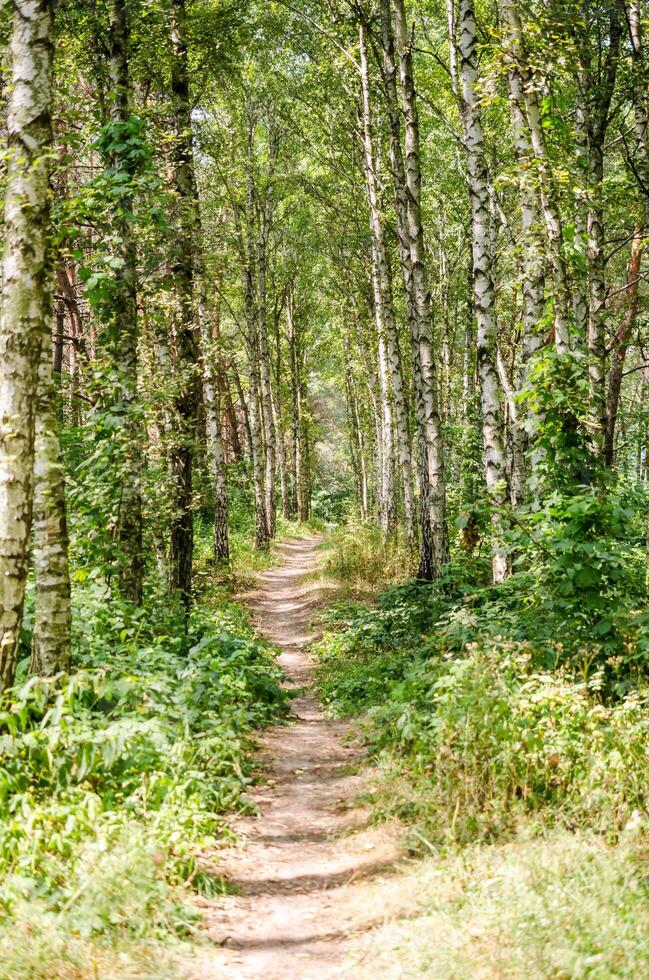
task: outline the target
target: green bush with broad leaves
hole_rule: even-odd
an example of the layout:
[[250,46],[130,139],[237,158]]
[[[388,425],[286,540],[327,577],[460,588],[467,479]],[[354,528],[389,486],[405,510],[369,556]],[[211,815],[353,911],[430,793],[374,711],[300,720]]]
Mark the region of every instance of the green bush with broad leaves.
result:
[[[649,625],[642,516],[644,505],[637,490],[619,485],[605,494],[595,485],[550,494],[534,509],[519,513],[508,542],[514,559],[512,577],[497,586],[488,584],[490,553],[455,556],[437,582],[405,581],[382,592],[374,605],[345,602],[330,609],[318,650],[317,681],[323,700],[334,714],[366,714],[365,736],[389,775],[387,812],[400,799],[400,812],[424,825],[430,840],[493,839],[513,831],[523,817],[542,824],[562,822],[616,835],[635,814],[647,814],[649,775]],[[345,569],[345,556],[336,555],[336,566]]]
[[[187,634],[172,609],[135,610],[117,601],[101,601],[100,588],[87,585],[76,593],[75,666],[68,677],[30,678],[15,688],[0,714],[0,935],[31,901],[50,917],[75,911],[82,896],[87,915],[79,927],[87,933],[149,929],[164,912],[149,916],[145,907],[159,905],[163,894],[174,900],[172,886],[184,884],[204,893],[222,888],[217,872],[206,872],[197,857],[224,834],[223,813],[246,804],[243,792],[250,781],[249,744],[250,730],[282,716],[288,706],[273,648],[255,637],[244,614],[235,604],[211,603],[207,595],[193,613]],[[86,901],[113,864],[126,864],[134,880],[116,903]],[[136,895],[143,913],[133,918],[118,902],[132,903]],[[127,860],[130,840],[142,863],[132,868]],[[183,923],[186,916],[174,912],[174,921]]]

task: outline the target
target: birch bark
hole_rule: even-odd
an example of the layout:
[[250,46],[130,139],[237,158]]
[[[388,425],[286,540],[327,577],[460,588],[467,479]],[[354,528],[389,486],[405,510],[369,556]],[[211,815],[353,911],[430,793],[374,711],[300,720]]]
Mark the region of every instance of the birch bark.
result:
[[259,365],[258,317],[255,278],[256,259],[255,250],[255,192],[252,168],[254,122],[248,119],[246,175],[246,242],[243,256],[244,298],[246,326],[246,346],[248,366],[249,388],[248,410],[249,416],[256,523],[255,544],[258,549],[265,550],[269,547],[270,535],[266,503],[265,480],[265,462],[263,438],[263,414]]
[[[543,345],[542,324],[545,302],[545,266],[538,205],[538,196],[532,171],[533,158],[524,115],[524,100],[520,76],[516,66],[511,66],[508,73],[511,117],[515,151],[518,168],[523,258],[522,262],[523,326],[517,382],[518,392],[524,391],[528,383],[530,362]],[[522,503],[526,495],[528,480],[526,452],[530,443],[534,441],[534,420],[531,408],[528,412],[528,432],[523,426],[520,419],[515,422],[513,432],[513,459],[511,486],[512,501],[515,505]],[[533,456],[533,462],[539,455]]]
[[604,176],[604,148],[608,127],[611,103],[615,85],[621,37],[621,10],[619,4],[612,4],[609,13],[609,39],[605,55],[598,49],[597,66],[593,65],[590,48],[591,40],[589,31],[584,32],[579,44],[580,67],[578,76],[580,107],[584,122],[587,139],[588,214],[587,221],[588,287],[588,368],[590,399],[590,416],[589,423],[592,448],[595,455],[601,456],[606,425],[606,341],[604,315],[606,300],[606,276],[603,186]]
[[503,442],[502,419],[496,360],[496,319],[494,278],[494,240],[480,103],[476,88],[478,79],[476,45],[476,23],[472,0],[460,0],[459,53],[464,132],[472,217],[472,249],[475,307],[477,326],[477,367],[480,389],[485,467],[487,488],[495,508],[493,519],[496,540],[492,563],[494,582],[504,581],[508,573],[507,559],[503,554],[501,509],[507,501],[506,459]]
[[199,318],[201,337],[201,354],[203,373],[203,388],[210,448],[212,457],[212,474],[214,482],[214,525],[213,540],[214,560],[220,564],[227,564],[229,560],[228,509],[227,484],[222,436],[220,394],[218,380],[218,362],[219,354],[211,335],[207,300],[202,282],[201,296],[199,306]]
[[422,537],[418,575],[425,579],[437,579],[443,566],[448,560],[448,533],[446,511],[446,486],[443,438],[438,403],[437,371],[435,362],[433,317],[428,274],[425,262],[424,232],[421,216],[421,170],[419,144],[419,122],[412,57],[412,46],[408,30],[403,0],[394,0],[394,29],[398,61],[405,132],[405,149],[408,241],[412,274],[416,329],[413,339],[416,352],[414,377],[416,389],[415,393],[420,452],[423,458],[420,469],[422,482],[420,500]]
[[272,211],[272,191],[269,183],[266,196],[259,220],[259,235],[257,249],[257,298],[260,381],[260,392],[263,414],[265,454],[264,490],[267,528],[270,539],[275,536],[276,524],[275,482],[276,460],[276,432],[273,406],[268,338],[267,295],[266,281],[267,251]]
[[554,311],[554,341],[557,353],[562,357],[571,351],[570,328],[570,304],[562,225],[553,173],[547,150],[535,84],[531,74],[525,49],[521,20],[515,0],[502,0],[503,20],[506,26],[508,54],[517,70],[521,83],[521,100],[529,132],[538,177],[541,205],[546,227],[548,254],[552,270]]
[[380,389],[381,388],[383,455],[382,490],[384,504],[381,519],[382,528],[387,534],[393,531],[396,521],[396,508],[393,466],[393,416],[390,395],[390,381],[394,403],[394,421],[396,425],[398,461],[401,474],[404,499],[404,511],[407,539],[410,550],[414,551],[416,540],[410,440],[408,413],[394,311],[390,271],[386,251],[379,198],[373,139],[369,76],[364,27],[359,26],[359,41],[363,111],[363,139],[366,185],[370,216],[370,228],[372,235],[372,280],[378,340]]
[[50,339],[51,288],[48,250],[52,88],[52,0],[12,0],[12,84],[7,117],[7,145],[8,155],[4,218],[4,248],[0,326],[0,694],[14,682],[27,572],[27,558],[32,509],[36,390],[41,349]]

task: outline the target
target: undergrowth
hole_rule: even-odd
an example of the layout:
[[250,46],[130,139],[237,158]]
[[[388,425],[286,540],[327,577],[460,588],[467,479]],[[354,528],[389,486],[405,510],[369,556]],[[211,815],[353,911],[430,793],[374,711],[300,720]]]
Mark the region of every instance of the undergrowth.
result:
[[[105,599],[105,587],[99,581],[76,590],[74,669],[68,677],[49,679],[30,678],[17,686],[0,720],[0,977],[93,975],[89,966],[108,949],[121,949],[125,968],[110,975],[146,975],[146,944],[173,935],[188,935],[198,920],[185,896],[198,892],[209,895],[221,891],[223,883],[201,864],[199,854],[225,834],[223,815],[230,809],[247,806],[243,793],[251,779],[248,754],[250,731],[285,713],[287,702],[273,648],[254,636],[245,612],[217,591],[204,590],[185,633],[179,612],[153,597],[141,611]],[[132,962],[140,965],[130,974]]]
[[[588,575],[555,574],[547,558],[552,542],[546,533],[544,561],[517,570],[505,584],[493,587],[488,582],[489,564],[485,558],[459,555],[436,583],[407,580],[382,592],[373,606],[345,600],[325,614],[325,634],[318,648],[317,681],[322,699],[334,714],[366,714],[366,738],[388,777],[385,798],[376,804],[411,820],[434,842],[494,840],[512,833],[523,817],[543,826],[587,827],[614,836],[637,814],[645,820],[649,779],[649,679],[649,636],[643,563],[632,543],[608,544],[607,554],[594,542]],[[591,503],[580,499],[562,507],[580,522],[579,537],[584,539],[583,518],[592,511]],[[571,542],[564,526],[562,546],[555,549],[562,569]],[[357,545],[349,545],[353,584]],[[344,549],[347,538],[338,538],[337,550]],[[336,558],[337,569],[345,568],[344,559]]]
[[[625,500],[598,502],[596,491],[585,490],[569,499],[549,498],[545,512],[531,513],[519,536],[527,541],[525,556],[511,533],[514,573],[505,584],[491,586],[489,553],[453,551],[453,559],[438,582],[406,580],[383,589],[374,603],[343,600],[323,615],[325,632],[317,648],[317,683],[321,698],[333,714],[362,716],[362,729],[379,774],[371,799],[377,817],[401,817],[408,827],[407,844],[424,859],[415,871],[409,865],[404,885],[419,911],[412,917],[373,931],[361,946],[356,975],[364,977],[364,958],[387,976],[499,980],[518,977],[630,978],[649,974],[649,907],[646,883],[649,871],[649,626],[642,528]],[[381,564],[381,541],[353,541],[354,529],[337,537],[332,564],[353,597],[361,575],[369,581],[361,559]]]
[[339,526],[331,530],[325,541],[325,556],[322,570],[325,575],[344,583],[348,590],[355,593],[373,593],[403,579],[404,575],[414,571],[413,558],[408,555],[405,538],[397,534],[386,540],[382,532],[375,525],[352,523]]

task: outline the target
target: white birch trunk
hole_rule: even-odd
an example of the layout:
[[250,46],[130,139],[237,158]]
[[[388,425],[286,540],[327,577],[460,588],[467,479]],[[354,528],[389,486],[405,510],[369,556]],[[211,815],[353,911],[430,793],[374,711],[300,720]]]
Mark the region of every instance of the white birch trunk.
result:
[[444,448],[438,402],[437,373],[434,354],[434,331],[430,290],[425,260],[424,234],[421,216],[421,171],[419,147],[419,125],[411,47],[403,0],[394,0],[395,32],[405,129],[406,182],[407,200],[407,228],[414,296],[416,327],[413,341],[416,354],[414,361],[415,394],[421,461],[421,517],[422,539],[418,574],[421,578],[433,579],[439,576],[442,567],[448,560],[448,533],[446,511],[446,490]]
[[[530,362],[543,345],[542,324],[545,302],[545,268],[538,202],[538,196],[530,166],[532,161],[532,151],[527,134],[524,112],[523,95],[520,76],[516,67],[512,65],[508,74],[512,126],[518,170],[523,256],[523,328],[517,382],[518,392],[524,390],[528,384]],[[526,495],[528,480],[526,452],[530,442],[529,432],[534,443],[535,421],[531,408],[527,414],[528,428],[527,433],[520,419],[516,421],[513,434],[513,459],[511,486],[511,497],[514,504],[522,503]],[[532,452],[532,470],[540,458],[537,451]]]
[[494,263],[494,241],[480,104],[476,89],[477,81],[476,24],[472,0],[460,0],[459,49],[464,132],[472,215],[472,247],[475,307],[477,326],[477,366],[480,389],[486,484],[494,507],[493,521],[496,541],[493,558],[493,581],[500,582],[508,576],[508,564],[503,552],[502,532],[503,525],[499,510],[505,505],[507,498],[506,464],[502,430],[502,418],[496,361],[496,341],[497,333],[493,271]]
[[396,515],[394,488],[392,432],[393,423],[389,389],[391,380],[396,424],[398,461],[402,479],[407,540],[411,551],[415,549],[415,523],[408,414],[394,312],[390,274],[385,244],[377,184],[376,167],[372,137],[372,126],[369,79],[364,30],[362,25],[359,29],[359,41],[363,106],[363,139],[366,185],[370,216],[370,228],[372,235],[372,280],[379,353],[379,373],[382,405],[383,453],[383,491],[384,505],[381,524],[385,532],[393,531]]
[[275,483],[276,457],[276,432],[272,398],[270,362],[268,344],[268,331],[266,301],[266,272],[267,250],[271,213],[270,189],[260,221],[260,230],[257,251],[257,271],[258,293],[257,297],[259,357],[260,369],[260,393],[262,405],[265,449],[265,467],[264,486],[267,529],[270,538],[275,537],[276,523]]
[[268,548],[270,538],[266,507],[262,410],[260,388],[259,365],[258,321],[256,308],[254,220],[255,195],[252,171],[253,125],[249,119],[248,128],[247,188],[246,205],[246,244],[240,234],[240,248],[243,278],[246,331],[246,345],[249,385],[248,413],[250,436],[250,446],[255,504],[255,543],[257,548],[263,550]]
[[12,85],[7,118],[8,165],[5,196],[2,307],[0,319],[0,693],[13,684],[22,617],[27,570],[27,554],[32,511],[35,405],[39,361],[42,345],[49,344],[51,292],[47,245],[49,228],[49,182],[51,142],[53,0],[14,0],[11,49],[12,65]]
[[592,64],[589,34],[581,37],[578,83],[580,91],[578,96],[587,134],[587,151],[588,211],[587,223],[588,245],[588,367],[590,400],[589,425],[592,450],[601,459],[606,428],[606,337],[604,315],[606,300],[606,273],[603,187],[604,175],[604,150],[617,72],[621,34],[620,6],[612,3],[609,13],[609,36],[606,51],[599,50],[596,66]]
[[203,391],[206,410],[209,444],[212,457],[212,474],[214,482],[214,531],[213,536],[214,558],[217,563],[227,564],[229,559],[228,508],[227,484],[221,425],[220,398],[216,366],[218,353],[210,335],[207,304],[204,292],[204,284],[202,284],[201,297],[198,311],[201,337],[201,355],[203,372]]

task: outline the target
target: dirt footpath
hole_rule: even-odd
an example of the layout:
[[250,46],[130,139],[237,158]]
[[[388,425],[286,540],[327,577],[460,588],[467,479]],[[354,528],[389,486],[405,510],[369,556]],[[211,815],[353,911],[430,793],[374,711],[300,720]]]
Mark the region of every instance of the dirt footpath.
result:
[[354,976],[368,968],[366,952],[362,965],[349,956],[356,939],[370,928],[405,910],[403,882],[394,874],[398,854],[396,829],[367,827],[367,814],[354,803],[370,776],[363,768],[363,752],[347,724],[326,718],[309,688],[310,672],[307,649],[314,638],[310,625],[323,597],[317,584],[304,578],[317,568],[319,535],[286,543],[280,549],[281,564],[259,576],[255,591],[246,597],[259,629],[282,648],[281,663],[293,687],[306,689],[293,702],[294,722],[268,730],[263,736],[259,761],[269,779],[251,795],[259,810],[259,816],[239,819],[235,826],[239,839],[237,846],[219,854],[219,868],[234,888],[235,894],[204,902],[206,927],[213,946],[189,975],[194,980],[220,977],[310,980]]

